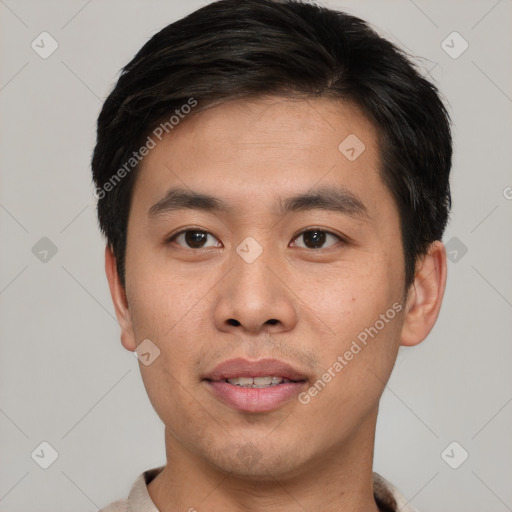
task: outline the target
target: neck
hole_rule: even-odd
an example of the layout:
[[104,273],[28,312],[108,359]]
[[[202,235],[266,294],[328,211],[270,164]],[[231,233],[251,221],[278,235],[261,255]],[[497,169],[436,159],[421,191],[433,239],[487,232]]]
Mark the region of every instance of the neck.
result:
[[377,410],[367,417],[351,437],[338,445],[329,447],[328,451],[295,467],[292,463],[286,471],[274,471],[271,465],[257,475],[245,476],[221,470],[199,455],[187,450],[167,428],[165,436],[167,457],[167,466],[148,486],[148,492],[160,512],[175,512],[179,510],[219,512],[278,512],[295,512],[301,510],[321,510],[325,512],[379,512],[373,494],[373,456]]

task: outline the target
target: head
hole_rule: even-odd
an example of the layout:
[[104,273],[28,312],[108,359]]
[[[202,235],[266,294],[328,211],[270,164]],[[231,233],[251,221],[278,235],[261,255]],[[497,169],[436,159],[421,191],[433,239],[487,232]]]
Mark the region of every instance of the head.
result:
[[[448,114],[434,85],[422,77],[404,53],[356,17],[298,1],[223,0],[212,3],[155,34],[126,66],[101,111],[92,165],[100,226],[107,239],[106,268],[125,347],[131,351],[148,338],[161,353],[150,366],[141,366],[144,382],[155,409],[181,446],[223,469],[231,471],[240,460],[225,448],[251,442],[264,466],[291,472],[350,438],[376,412],[381,392],[390,374],[399,346],[421,343],[436,321],[445,285],[446,267],[442,238],[450,206],[451,139]],[[233,356],[255,360],[272,357],[293,364],[304,378],[300,398],[270,412],[236,411],[213,396],[208,385],[214,365]],[[321,428],[313,424],[311,412],[327,415]],[[256,466],[237,470],[259,472]],[[348,420],[343,411],[354,411]]]

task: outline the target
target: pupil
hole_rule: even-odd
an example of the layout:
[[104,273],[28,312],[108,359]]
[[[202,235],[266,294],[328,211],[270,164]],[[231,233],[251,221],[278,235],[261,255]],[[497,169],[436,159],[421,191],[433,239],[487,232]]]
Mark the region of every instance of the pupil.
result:
[[308,238],[312,243],[312,245],[316,248],[322,245],[325,243],[326,233],[322,231],[318,230],[313,230],[315,231],[309,231],[303,234],[304,238],[304,239],[307,246],[309,246],[308,242]]
[[205,243],[204,242],[206,238],[206,234],[204,232],[196,231],[188,231],[185,235],[186,243],[190,246],[196,248],[201,248],[202,246],[201,242]]

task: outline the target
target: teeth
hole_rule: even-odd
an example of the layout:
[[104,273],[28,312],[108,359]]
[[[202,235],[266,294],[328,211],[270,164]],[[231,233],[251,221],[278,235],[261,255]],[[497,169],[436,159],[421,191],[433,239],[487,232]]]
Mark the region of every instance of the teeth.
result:
[[267,376],[263,377],[242,377],[227,379],[230,384],[239,386],[243,387],[258,388],[263,388],[277,385],[283,383],[290,382],[290,380],[284,378],[273,376]]
[[238,379],[238,384],[242,386],[251,385],[254,383],[253,380],[253,378],[241,377],[239,378]]
[[254,384],[259,385],[270,385],[272,382],[272,377],[256,377],[252,380],[254,380]]

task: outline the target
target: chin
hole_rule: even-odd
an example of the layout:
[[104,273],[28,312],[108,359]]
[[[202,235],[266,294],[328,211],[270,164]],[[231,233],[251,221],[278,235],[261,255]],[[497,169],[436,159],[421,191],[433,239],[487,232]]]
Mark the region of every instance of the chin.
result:
[[231,477],[252,480],[262,482],[275,481],[275,478],[281,477],[282,478],[297,472],[298,468],[303,462],[299,461],[297,457],[299,451],[287,445],[282,445],[280,450],[266,441],[263,441],[259,446],[251,442],[243,443],[238,443],[221,449],[216,453],[214,457],[207,457],[210,464],[220,471],[231,474]]

